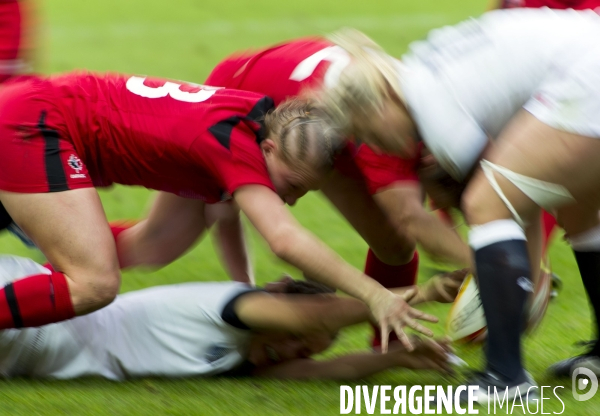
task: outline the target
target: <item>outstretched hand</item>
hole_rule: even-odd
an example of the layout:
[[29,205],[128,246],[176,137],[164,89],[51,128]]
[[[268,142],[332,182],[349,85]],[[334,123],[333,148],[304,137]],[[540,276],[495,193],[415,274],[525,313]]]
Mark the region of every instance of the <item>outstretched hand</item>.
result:
[[391,289],[392,292],[401,295],[411,305],[416,305],[420,303],[432,302],[447,303],[452,303],[455,299],[465,278],[469,274],[469,269],[463,269],[436,275],[423,284],[414,287],[408,290],[404,288]]
[[451,364],[448,358],[452,352],[448,339],[438,339],[434,340],[421,338],[417,336],[411,336],[411,341],[414,347],[414,351],[407,352],[405,348],[396,341],[390,347],[390,354],[394,354],[398,356],[400,366],[412,369],[428,369],[448,373],[452,372]]
[[433,332],[429,329],[417,322],[417,320],[422,320],[435,323],[438,322],[438,318],[413,308],[409,306],[402,296],[393,293],[388,290],[381,290],[373,297],[369,303],[370,310],[380,327],[382,336],[381,348],[383,353],[387,352],[389,340],[389,333],[393,330],[402,344],[410,353],[414,348],[408,336],[404,331],[404,327],[409,327],[429,337],[433,337]]

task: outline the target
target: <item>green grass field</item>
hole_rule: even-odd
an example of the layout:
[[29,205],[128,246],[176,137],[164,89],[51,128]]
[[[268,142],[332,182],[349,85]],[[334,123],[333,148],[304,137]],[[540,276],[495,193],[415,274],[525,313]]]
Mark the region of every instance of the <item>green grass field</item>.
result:
[[[365,31],[395,55],[401,55],[410,40],[423,37],[429,29],[480,14],[486,7],[487,0],[434,1],[430,0],[380,0],[376,1],[306,0],[301,3],[269,0],[202,0],[172,0],[168,2],[132,0],[51,0],[40,6],[42,48],[40,61],[42,72],[55,72],[81,68],[149,74],[201,82],[218,61],[235,50],[265,45],[308,34],[323,34],[344,26],[352,26]],[[150,379],[119,384],[100,380],[80,380],[67,382],[17,380],[0,382],[0,415],[286,415],[339,415],[339,382],[285,382],[257,380],[160,380]],[[565,415],[596,415],[600,413],[600,395],[585,403],[572,399],[570,379],[558,382],[547,377],[545,367],[575,352],[572,343],[590,337],[589,309],[572,255],[564,243],[557,241],[552,245],[551,258],[554,269],[564,279],[565,288],[559,298],[552,303],[541,327],[526,341],[527,365],[540,385],[565,385],[560,395],[566,406]],[[319,194],[304,197],[293,211],[299,220],[351,263],[361,268],[367,246]],[[129,291],[153,285],[199,280],[222,280],[226,277],[207,238],[184,257],[164,269],[151,273],[136,271],[124,273],[122,291]],[[109,219],[137,218],[143,215],[151,197],[145,189],[117,188],[101,192]],[[291,267],[276,259],[256,235],[248,229],[258,282],[273,280],[282,272],[296,273]],[[354,384],[424,385],[457,382],[433,373],[416,373],[397,370]],[[362,326],[344,332],[330,355],[367,347],[368,329]],[[17,240],[5,234],[0,237],[0,252],[18,254],[40,259],[40,253],[23,248]],[[476,368],[481,361],[481,348],[459,348],[457,353]],[[544,412],[560,412],[562,407],[556,399],[545,403]],[[444,318],[448,307],[434,306],[426,309]],[[443,334],[443,322],[434,329]],[[421,278],[427,277],[427,270],[422,270]]]

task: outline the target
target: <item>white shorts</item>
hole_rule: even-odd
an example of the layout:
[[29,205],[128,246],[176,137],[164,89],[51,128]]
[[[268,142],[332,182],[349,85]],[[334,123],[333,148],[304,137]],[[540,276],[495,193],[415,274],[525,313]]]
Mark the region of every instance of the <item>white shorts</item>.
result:
[[600,138],[600,46],[594,46],[584,50],[574,50],[562,59],[560,63],[554,67],[542,84],[523,107],[542,122],[554,128],[579,135],[595,138]]

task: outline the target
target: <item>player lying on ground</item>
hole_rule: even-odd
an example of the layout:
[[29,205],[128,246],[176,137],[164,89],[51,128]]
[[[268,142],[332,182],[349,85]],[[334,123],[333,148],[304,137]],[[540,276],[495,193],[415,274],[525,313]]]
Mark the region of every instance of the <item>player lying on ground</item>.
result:
[[189,246],[181,229],[194,229],[197,237],[207,228],[203,216],[197,214],[204,206],[232,198],[266,240],[274,253],[319,281],[364,301],[385,330],[394,328],[409,349],[410,344],[402,329],[406,324],[431,336],[431,331],[418,324],[415,319],[437,320],[407,306],[406,302],[346,263],[298,224],[286,208],[283,201],[293,200],[318,187],[330,169],[337,146],[337,139],[319,116],[320,110],[307,101],[293,100],[273,110],[272,100],[265,96],[248,92],[212,88],[133,76],[73,73],[49,78],[32,77],[10,81],[0,93],[0,200],[7,212],[47,257],[54,269],[51,276],[35,275],[7,285],[0,293],[0,329],[41,325],[88,313],[109,304],[118,292],[120,277],[119,252],[127,260],[137,248],[137,255],[150,257],[157,253],[148,246],[120,242],[116,245],[94,186],[108,186],[114,183],[142,186],[164,192],[165,216],[178,219],[177,227],[146,230],[163,252]]
[[[436,217],[429,214],[423,207],[423,194],[416,175],[417,157],[406,159],[387,155],[378,154],[366,146],[357,147],[349,142],[342,153],[336,157],[333,172],[321,186],[321,190],[370,246],[364,272],[386,287],[408,286],[416,282],[418,267],[418,257],[415,247],[417,242],[435,258],[464,267],[470,263],[470,250],[454,230],[446,226]],[[204,84],[255,92],[267,95],[278,105],[290,97],[300,96],[309,89],[335,83],[340,71],[352,63],[349,56],[344,50],[324,38],[304,38],[287,42],[261,50],[234,54],[218,64],[208,77]],[[376,336],[375,345],[380,341]]]
[[[473,226],[469,239],[474,252],[481,296],[488,324],[487,371],[467,384],[479,384],[483,393],[491,385],[519,387],[522,393],[533,382],[523,369],[520,342],[525,301],[531,289],[531,272],[524,227],[539,224],[540,207],[557,212],[559,222],[567,232],[598,321],[600,310],[600,229],[598,213],[600,194],[596,185],[600,175],[600,167],[596,162],[600,154],[598,111],[600,107],[600,53],[596,40],[600,34],[600,17],[593,12],[558,11],[546,9],[517,9],[491,12],[479,19],[439,30],[428,41],[413,43],[401,70],[372,42],[339,40],[363,65],[354,65],[355,72],[343,72],[339,83],[323,97],[345,134],[353,132],[371,145],[396,154],[412,154],[420,138],[448,173],[460,182],[473,175],[462,201],[467,220]],[[600,346],[598,342],[588,353],[567,363],[568,367],[587,365],[598,371],[600,367]],[[489,148],[489,137],[498,140]],[[481,167],[474,170],[482,153]]]
[[[448,371],[448,346],[443,342],[412,340],[416,349],[409,353],[398,343],[394,343],[388,354],[370,353],[351,354],[326,361],[312,361],[310,357],[329,348],[341,328],[367,321],[370,315],[367,306],[356,299],[337,297],[328,288],[314,283],[295,281],[289,278],[267,285],[265,292],[237,282],[193,283],[154,287],[120,295],[111,305],[90,314],[39,328],[0,331],[0,372],[7,377],[19,376],[66,379],[87,376],[98,376],[116,380],[148,376],[171,377],[210,376],[224,373],[283,378],[310,378],[357,379],[394,367]],[[401,289],[396,292],[406,297],[412,305],[429,301],[449,302],[455,297],[465,272],[459,271],[444,279],[446,286],[439,289],[432,285],[411,290]],[[15,278],[32,274],[50,275],[51,271],[28,259],[0,255],[0,282],[6,283]]]

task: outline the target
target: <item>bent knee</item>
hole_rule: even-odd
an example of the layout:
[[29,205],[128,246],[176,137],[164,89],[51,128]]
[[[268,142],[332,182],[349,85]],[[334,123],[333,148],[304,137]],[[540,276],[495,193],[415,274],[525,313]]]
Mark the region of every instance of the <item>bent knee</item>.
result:
[[120,287],[121,278],[119,270],[109,272],[88,274],[81,276],[72,276],[73,281],[70,286],[73,305],[78,314],[87,313],[94,311],[110,304],[118,294]]
[[505,204],[484,177],[479,177],[469,185],[463,194],[461,201],[461,209],[466,220],[469,225],[480,225],[498,219],[512,218],[511,212],[507,208]]
[[474,225],[483,223],[481,216],[485,208],[482,207],[483,203],[480,196],[480,192],[478,192],[477,187],[468,187],[465,191],[462,197],[461,202],[461,209],[465,218],[468,224]]

